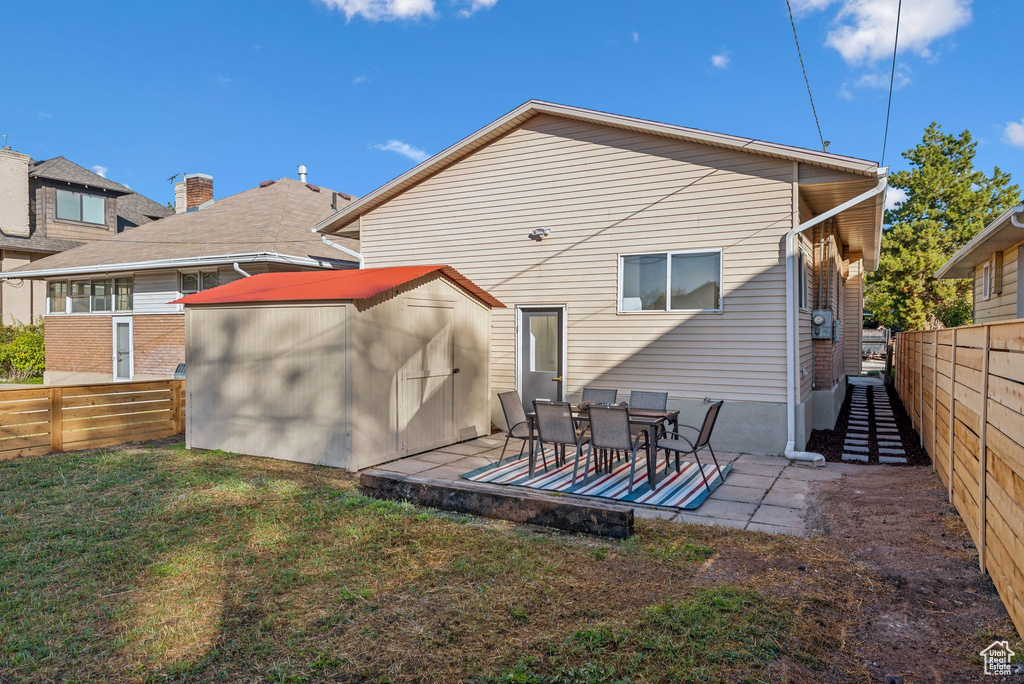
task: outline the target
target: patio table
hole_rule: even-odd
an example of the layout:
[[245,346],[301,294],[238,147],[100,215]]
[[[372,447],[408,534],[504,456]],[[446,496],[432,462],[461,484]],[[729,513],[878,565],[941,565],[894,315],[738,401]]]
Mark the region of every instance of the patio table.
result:
[[[660,431],[656,428],[670,422],[673,426],[674,430],[678,430],[678,410],[628,409],[631,426],[635,426],[647,432],[648,439],[650,446],[647,453],[648,479],[651,488],[655,489],[655,479],[657,468],[657,442]],[[529,441],[528,446],[529,452],[529,474],[531,478],[535,475],[536,461],[536,455],[534,443],[534,432],[536,413],[531,411],[526,413],[528,424]],[[572,410],[578,420],[586,420],[586,406],[574,405]]]

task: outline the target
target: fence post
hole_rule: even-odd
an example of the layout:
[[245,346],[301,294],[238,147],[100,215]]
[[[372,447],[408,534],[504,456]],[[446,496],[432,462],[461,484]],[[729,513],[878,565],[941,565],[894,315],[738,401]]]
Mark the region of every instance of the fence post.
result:
[[979,438],[979,496],[978,500],[979,512],[979,538],[978,542],[979,560],[979,567],[982,572],[986,572],[986,522],[987,470],[987,412],[988,396],[990,339],[991,325],[984,325],[983,345],[981,403]]
[[50,421],[51,452],[63,451],[63,438],[62,415],[63,407],[61,387],[51,387],[49,391]]
[[924,412],[923,393],[923,381],[924,367],[923,363],[924,355],[924,332],[916,334],[919,339],[916,346],[918,355],[917,394],[917,428],[919,436],[919,442],[922,448],[926,447],[923,433],[923,416]]
[[934,464],[937,454],[937,448],[936,439],[937,429],[936,425],[937,415],[937,390],[938,336],[939,332],[937,330],[933,332],[933,366],[932,375],[933,379],[932,406],[932,418],[931,447],[932,451],[931,456]]
[[952,504],[953,498],[953,489],[955,440],[955,398],[956,376],[956,362],[958,339],[958,328],[953,328],[950,378],[951,378],[950,392],[948,454],[949,461],[948,470],[948,499]]

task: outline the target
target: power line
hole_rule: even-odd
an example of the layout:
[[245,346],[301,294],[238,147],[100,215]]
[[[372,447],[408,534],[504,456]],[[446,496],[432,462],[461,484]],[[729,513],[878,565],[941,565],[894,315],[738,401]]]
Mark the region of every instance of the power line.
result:
[[820,124],[814,103],[812,94],[798,39],[792,10],[790,0],[786,0],[786,2],[789,13],[795,43],[809,98],[823,151],[827,151],[828,143],[824,140]]
[[887,139],[891,108],[895,68],[897,52],[902,0],[899,0],[896,25],[890,82],[888,101],[882,150],[880,166],[884,166],[885,152],[886,154]]

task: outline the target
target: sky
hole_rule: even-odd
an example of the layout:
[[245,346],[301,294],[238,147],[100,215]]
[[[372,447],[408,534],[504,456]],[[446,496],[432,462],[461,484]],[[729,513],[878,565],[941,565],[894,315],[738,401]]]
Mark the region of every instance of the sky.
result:
[[[309,183],[361,196],[528,100],[538,99],[815,149],[821,146],[797,54],[785,0],[718,0],[714,2],[593,0],[276,0],[101,3],[55,1],[23,4],[6,16],[0,59],[7,65],[0,88],[0,129],[12,147],[40,159],[61,155],[165,204],[173,198],[172,176],[186,171],[213,174],[217,198],[235,194],[270,178],[295,177],[298,163],[309,166]],[[1024,186],[1024,55],[1006,28],[1024,26],[1024,2],[1012,0],[904,0],[886,162],[894,169],[905,168],[899,152],[916,144],[931,120],[954,132],[969,129],[978,141],[977,165],[988,173],[996,164]],[[897,0],[790,0],[823,137],[834,153],[875,160],[881,158]]]

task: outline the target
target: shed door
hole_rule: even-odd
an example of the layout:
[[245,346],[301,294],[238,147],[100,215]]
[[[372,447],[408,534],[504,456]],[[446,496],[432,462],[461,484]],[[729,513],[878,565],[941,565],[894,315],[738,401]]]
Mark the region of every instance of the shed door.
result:
[[399,432],[401,440],[401,450],[405,455],[414,454],[450,444],[456,441],[454,362],[454,321],[455,307],[453,302],[422,300],[409,300],[403,303],[403,328],[410,337],[410,354],[399,375]]

